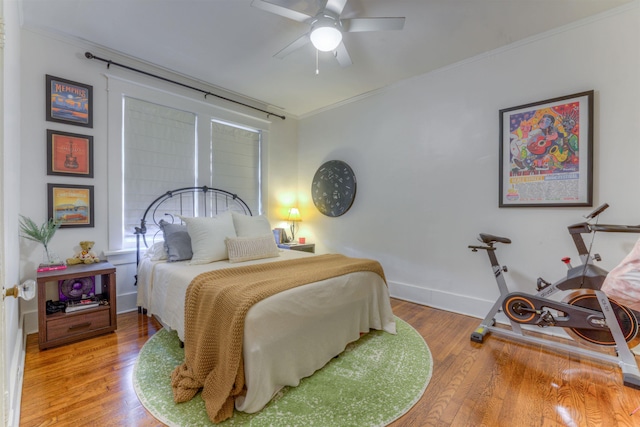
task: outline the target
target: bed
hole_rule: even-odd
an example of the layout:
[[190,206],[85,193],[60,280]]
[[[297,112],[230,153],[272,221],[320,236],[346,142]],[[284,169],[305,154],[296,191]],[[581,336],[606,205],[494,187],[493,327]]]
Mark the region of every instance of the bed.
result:
[[[395,333],[395,322],[384,277],[371,271],[358,271],[310,283],[277,293],[258,302],[247,311],[242,339],[242,355],[244,366],[244,391],[235,398],[235,409],[250,413],[260,411],[283,386],[298,386],[300,379],[311,375],[344,350],[347,344],[358,339],[360,335],[374,329]],[[252,259],[243,252],[239,258],[230,243],[252,244],[259,239],[266,240],[265,230],[271,233],[271,227],[265,217],[252,215],[248,206],[234,194],[210,188],[202,187],[174,190],[166,193],[157,199],[148,207],[136,232],[138,237],[138,305],[150,315],[155,315],[165,327],[176,331],[186,348],[189,344],[185,309],[188,289],[194,278],[231,268],[280,268],[289,263],[307,262],[303,258],[324,256],[277,248],[272,233],[270,243],[277,249],[269,256]],[[226,237],[229,258],[203,263],[192,262],[200,257],[197,248],[201,239],[194,233],[192,258],[167,260],[170,254],[160,237],[167,229],[183,227],[185,221],[189,232],[195,231],[191,224],[199,217],[204,221],[214,221],[230,214],[234,220],[234,237]],[[170,242],[172,233],[164,233]]]

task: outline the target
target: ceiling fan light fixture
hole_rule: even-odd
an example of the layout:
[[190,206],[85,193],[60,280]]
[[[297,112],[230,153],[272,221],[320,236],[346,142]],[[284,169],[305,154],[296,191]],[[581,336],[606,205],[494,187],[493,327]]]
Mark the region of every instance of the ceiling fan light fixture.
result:
[[321,17],[313,25],[310,34],[310,40],[316,49],[326,52],[335,50],[340,44],[342,40],[342,33],[339,27],[340,24],[338,20],[328,16]]

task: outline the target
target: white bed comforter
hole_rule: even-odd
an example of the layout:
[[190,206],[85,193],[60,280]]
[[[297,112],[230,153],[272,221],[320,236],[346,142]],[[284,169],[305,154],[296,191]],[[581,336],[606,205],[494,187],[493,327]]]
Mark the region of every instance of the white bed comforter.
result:
[[[343,350],[348,343],[357,340],[362,332],[367,332],[371,329],[383,330],[395,334],[395,321],[391,308],[387,286],[377,274],[370,272],[359,272],[298,287],[272,296],[254,305],[246,315],[243,351],[247,395],[236,399],[235,405],[237,410],[252,413],[261,410],[283,386],[297,386],[302,378],[310,376]],[[189,265],[185,262],[170,263],[142,258],[138,270],[138,305],[146,309],[148,314],[157,316],[165,327],[176,330],[180,339],[184,341],[184,310],[186,289],[194,277],[207,271],[243,265],[278,261],[312,255],[304,252],[283,250],[280,257],[233,264],[225,260],[203,265]]]

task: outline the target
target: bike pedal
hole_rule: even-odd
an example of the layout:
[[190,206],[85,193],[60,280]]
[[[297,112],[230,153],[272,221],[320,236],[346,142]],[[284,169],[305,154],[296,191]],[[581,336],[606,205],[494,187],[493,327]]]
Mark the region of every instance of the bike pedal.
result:
[[541,327],[556,326],[557,323],[555,319],[551,313],[547,311],[543,311],[545,312],[542,312],[539,319],[536,323],[537,326]]

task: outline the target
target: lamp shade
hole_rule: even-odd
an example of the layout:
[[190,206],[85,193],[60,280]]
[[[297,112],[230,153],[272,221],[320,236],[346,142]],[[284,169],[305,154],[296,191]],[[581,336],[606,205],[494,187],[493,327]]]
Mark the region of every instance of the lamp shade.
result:
[[335,50],[342,41],[342,33],[339,27],[340,25],[339,21],[329,16],[325,16],[318,19],[313,25],[310,34],[310,40],[316,49],[326,52]]
[[294,207],[289,209],[288,219],[286,220],[291,221],[301,221],[301,217],[298,208],[297,208]]

